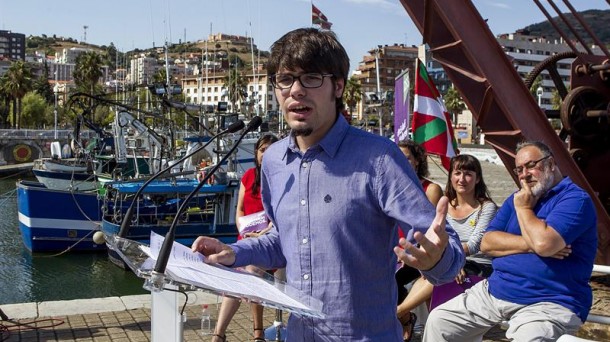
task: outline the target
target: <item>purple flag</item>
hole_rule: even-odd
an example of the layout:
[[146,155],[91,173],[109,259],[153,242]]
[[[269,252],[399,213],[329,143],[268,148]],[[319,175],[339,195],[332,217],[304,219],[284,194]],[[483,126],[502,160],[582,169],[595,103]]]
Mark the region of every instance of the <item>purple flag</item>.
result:
[[408,139],[410,110],[409,112],[410,96],[409,94],[410,84],[408,68],[395,78],[394,109],[394,139],[397,144],[399,141]]

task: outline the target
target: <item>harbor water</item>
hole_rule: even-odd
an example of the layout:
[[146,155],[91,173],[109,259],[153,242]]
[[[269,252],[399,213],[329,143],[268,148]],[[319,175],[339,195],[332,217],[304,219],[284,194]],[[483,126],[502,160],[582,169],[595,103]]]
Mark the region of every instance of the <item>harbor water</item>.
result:
[[0,184],[0,305],[5,304],[104,297],[147,293],[142,288],[143,281],[130,272],[119,268],[109,261],[105,252],[95,253],[78,253],[70,252],[59,255],[31,253],[25,248],[19,232],[15,185],[17,178],[1,178]]

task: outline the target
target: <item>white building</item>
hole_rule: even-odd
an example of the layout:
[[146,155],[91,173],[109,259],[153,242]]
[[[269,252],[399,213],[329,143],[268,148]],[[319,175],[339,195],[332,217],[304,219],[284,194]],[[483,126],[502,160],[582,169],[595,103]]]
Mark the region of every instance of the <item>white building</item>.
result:
[[235,112],[240,110],[242,106],[249,106],[249,101],[253,101],[252,110],[263,115],[268,112],[278,112],[279,110],[273,87],[270,83],[265,73],[257,73],[255,78],[252,74],[245,75],[248,81],[247,89],[248,95],[248,99],[242,103],[236,103],[237,108],[233,109],[229,99],[227,91],[224,85],[224,79],[227,74],[218,72],[194,76],[185,77],[182,82],[183,93],[187,103],[200,104],[207,106],[215,106],[221,101],[228,102],[229,112]]
[[69,49],[65,48],[64,48],[61,53],[56,53],[56,59],[57,63],[62,64],[75,64],[76,62],[76,58],[81,54],[85,52],[89,52],[94,50],[83,48],[78,48],[74,47]]
[[[504,34],[497,36],[497,41],[507,54],[514,59],[513,63],[522,79],[525,79],[528,75],[539,63],[553,55],[564,52],[571,51],[570,47],[561,40],[556,40],[550,41],[543,37],[529,35],[527,31],[517,31],[516,33]],[[541,107],[545,109],[552,109],[552,103],[553,93],[556,88],[547,71],[542,72],[542,94],[540,98]],[[557,63],[557,70],[566,86],[569,87],[572,59],[565,59]],[[592,50],[596,55],[601,55],[604,53],[597,47],[593,47]]]
[[152,57],[148,57],[143,54],[138,57],[131,59],[130,64],[130,76],[129,78],[132,83],[138,85],[143,85],[152,84],[153,77],[158,71],[163,66],[158,63],[157,59]]

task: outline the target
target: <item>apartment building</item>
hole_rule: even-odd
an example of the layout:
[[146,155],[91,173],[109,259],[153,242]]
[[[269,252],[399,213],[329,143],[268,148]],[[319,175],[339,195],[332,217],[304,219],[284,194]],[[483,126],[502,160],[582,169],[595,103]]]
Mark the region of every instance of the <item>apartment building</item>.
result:
[[247,99],[242,103],[236,103],[236,108],[231,108],[232,104],[230,102],[225,83],[226,72],[214,72],[208,74],[186,77],[182,79],[182,87],[186,102],[196,104],[215,107],[221,101],[228,102],[228,112],[239,112],[244,106],[248,107],[247,110],[263,115],[267,113],[277,113],[279,110],[273,87],[268,80],[266,73],[247,74],[245,76],[247,80]]
[[129,78],[131,82],[136,85],[145,85],[152,84],[154,76],[162,66],[158,63],[157,59],[152,57],[148,57],[143,54],[139,55],[141,56],[131,59],[130,64],[130,69]]
[[404,44],[396,44],[392,45],[379,46],[368,51],[368,55],[364,56],[353,76],[359,81],[364,97],[357,109],[357,118],[360,119],[369,114],[374,114],[378,112],[376,108],[384,101],[393,101],[393,96],[395,79],[403,70],[408,69],[413,70],[414,66],[414,61],[418,54],[418,48],[405,46]]
[[0,30],[0,60],[4,59],[17,60],[25,60],[25,51],[26,49],[25,34],[18,33],[14,33],[10,31],[4,30]]
[[[520,30],[514,33],[498,35],[497,40],[507,54],[513,59],[513,63],[522,79],[525,79],[530,72],[541,62],[552,55],[572,50],[562,39],[553,40],[549,40],[544,37],[533,36],[526,30]],[[552,109],[552,102],[553,94],[556,88],[548,73],[545,70],[542,74],[542,78],[540,102],[541,107],[547,109]],[[557,63],[557,70],[566,86],[569,86],[572,59],[565,59]],[[603,53],[599,47],[593,45],[592,50],[595,55],[602,55]]]
[[93,51],[92,49],[82,48],[78,48],[74,47],[72,48],[64,48],[61,53],[56,53],[56,60],[58,64],[75,64],[78,56],[83,53]]

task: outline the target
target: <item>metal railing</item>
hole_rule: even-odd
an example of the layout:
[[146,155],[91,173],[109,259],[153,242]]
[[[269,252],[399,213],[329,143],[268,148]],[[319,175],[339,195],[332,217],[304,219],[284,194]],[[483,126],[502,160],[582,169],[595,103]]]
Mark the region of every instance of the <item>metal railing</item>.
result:
[[[56,131],[52,130],[22,129],[0,129],[0,139],[53,139]],[[73,130],[67,130],[63,129],[57,131],[57,135],[58,139],[67,139],[72,137]],[[81,137],[86,138],[90,138],[95,136],[95,131],[81,131]]]

